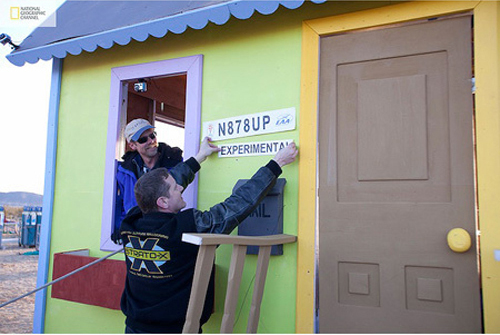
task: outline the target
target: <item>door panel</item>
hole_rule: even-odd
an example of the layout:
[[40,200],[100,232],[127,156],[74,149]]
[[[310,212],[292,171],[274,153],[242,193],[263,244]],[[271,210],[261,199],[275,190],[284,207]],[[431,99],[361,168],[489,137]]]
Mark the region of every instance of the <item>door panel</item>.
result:
[[466,253],[455,253],[447,246],[446,237],[451,228],[462,227],[475,237],[471,72],[471,16],[404,26],[323,37],[320,44],[319,191],[319,332],[433,332],[481,332],[478,265],[475,245]]

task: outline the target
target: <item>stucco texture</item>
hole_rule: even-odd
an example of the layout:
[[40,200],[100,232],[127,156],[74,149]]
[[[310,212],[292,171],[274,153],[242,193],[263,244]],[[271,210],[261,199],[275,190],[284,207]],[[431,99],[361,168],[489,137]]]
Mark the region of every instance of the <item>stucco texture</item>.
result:
[[[143,43],[133,42],[126,46],[116,46],[108,50],[98,50],[93,53],[64,58],[59,118],[53,223],[51,241],[51,260],[54,253],[85,248],[90,249],[90,256],[100,257],[106,254],[99,250],[103,193],[105,151],[106,147],[111,68],[202,54],[204,58],[203,71],[202,122],[216,119],[290,107],[295,107],[299,116],[301,44],[301,25],[304,18],[316,17],[332,12],[335,6],[306,4],[299,10],[291,11],[282,8],[271,17],[258,15],[247,21],[232,19],[224,26],[211,25],[200,31],[190,30],[181,35],[168,34],[165,38],[149,40]],[[272,256],[262,304],[259,333],[295,333],[296,244],[284,246],[284,256]],[[47,302],[45,333],[119,333],[124,331],[124,318],[122,312],[49,298]],[[198,209],[206,209],[227,197],[238,179],[249,178],[257,168],[270,160],[270,156],[219,159],[214,156],[205,162],[199,175]],[[282,177],[287,179],[284,198],[284,233],[297,235],[298,163],[286,168]],[[230,259],[230,247],[221,246],[216,254],[217,278],[215,314],[204,328],[204,332],[218,332],[222,316],[227,272]],[[247,256],[237,310],[235,332],[245,332],[257,256]],[[247,141],[262,141],[287,138],[298,140],[299,129],[288,132],[253,137]]]

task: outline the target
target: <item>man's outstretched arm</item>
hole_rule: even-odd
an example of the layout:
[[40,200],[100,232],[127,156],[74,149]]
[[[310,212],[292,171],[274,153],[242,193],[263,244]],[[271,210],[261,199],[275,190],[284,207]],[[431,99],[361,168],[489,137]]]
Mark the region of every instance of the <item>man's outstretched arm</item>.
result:
[[209,137],[205,137],[200,146],[199,152],[195,156],[190,158],[184,162],[178,164],[170,170],[170,173],[177,183],[185,189],[194,179],[195,175],[201,168],[200,164],[208,158],[212,153],[220,151],[218,147],[211,143],[211,139]]
[[295,160],[298,153],[297,146],[293,142],[288,146],[279,151],[276,155],[269,163],[262,167],[245,183],[236,190],[224,201],[212,207],[207,211],[194,210],[195,222],[199,233],[221,233],[228,234],[237,226],[249,215],[251,214],[272,188],[282,171],[281,167],[291,163]]

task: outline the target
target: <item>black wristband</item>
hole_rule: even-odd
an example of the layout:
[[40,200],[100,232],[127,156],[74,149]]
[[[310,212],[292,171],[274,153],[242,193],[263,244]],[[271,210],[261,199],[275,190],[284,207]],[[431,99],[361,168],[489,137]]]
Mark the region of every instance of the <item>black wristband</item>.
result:
[[199,171],[201,167],[197,160],[193,157],[192,157],[185,161],[185,162],[191,169],[193,172],[194,173],[198,172]]
[[265,166],[268,168],[274,173],[276,177],[280,177],[279,176],[282,172],[282,170],[278,163],[276,161],[272,160],[270,160],[270,162]]

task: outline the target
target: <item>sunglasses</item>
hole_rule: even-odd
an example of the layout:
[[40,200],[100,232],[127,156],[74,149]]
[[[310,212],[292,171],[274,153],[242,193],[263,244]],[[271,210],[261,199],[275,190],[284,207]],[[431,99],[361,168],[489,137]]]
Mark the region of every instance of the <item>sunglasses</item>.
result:
[[155,139],[157,134],[155,133],[157,132],[152,132],[154,133],[149,134],[151,135],[145,136],[138,138],[136,142],[140,144],[143,144],[147,142],[149,138],[153,140]]

